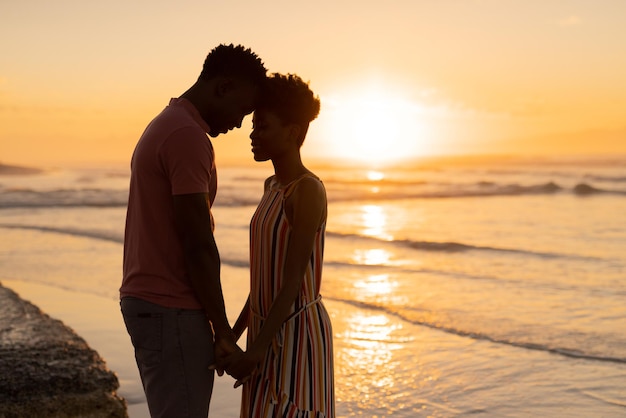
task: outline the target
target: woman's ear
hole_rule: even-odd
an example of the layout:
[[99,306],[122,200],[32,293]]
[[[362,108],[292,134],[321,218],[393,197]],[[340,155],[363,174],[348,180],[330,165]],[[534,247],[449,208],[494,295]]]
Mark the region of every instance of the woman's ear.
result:
[[296,124],[290,124],[289,127],[289,139],[295,143],[298,144],[300,143],[301,127],[300,125]]

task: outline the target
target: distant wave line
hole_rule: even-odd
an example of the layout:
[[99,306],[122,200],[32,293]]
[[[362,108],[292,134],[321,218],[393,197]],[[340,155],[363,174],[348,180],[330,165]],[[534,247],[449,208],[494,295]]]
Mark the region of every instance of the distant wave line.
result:
[[127,202],[116,202],[112,201],[106,202],[94,202],[82,201],[66,202],[50,201],[30,202],[18,201],[8,202],[0,202],[0,209],[16,209],[23,208],[27,209],[46,208],[82,208],[86,207],[103,208],[107,208],[126,207]]
[[[64,228],[39,225],[19,224],[0,224],[0,228],[31,230],[48,233],[53,233],[78,237],[82,237],[123,244],[124,240],[123,236],[119,233],[115,234],[102,231],[84,230],[73,228]],[[324,261],[324,267],[347,268],[355,268],[373,270],[381,269],[388,270],[390,269],[394,270],[407,271],[414,273],[428,273],[450,275],[451,273],[443,271],[407,269],[399,266],[362,264],[339,261]],[[233,267],[245,268],[249,268],[249,260],[243,260],[222,258],[222,262]],[[463,276],[476,279],[485,279],[485,277],[463,275]],[[452,275],[459,276],[458,272]]]
[[53,227],[37,225],[15,224],[0,224],[0,228],[34,230],[42,232],[54,233],[73,236],[90,238],[118,243],[123,243],[123,237],[120,237],[119,234],[108,233],[103,231],[94,231],[70,228]]
[[516,196],[539,195],[551,195],[566,192],[579,196],[600,195],[600,194],[626,196],[626,190],[613,190],[603,189],[584,183],[579,183],[571,188],[565,188],[553,182],[527,186],[516,184],[501,185],[488,181],[480,181],[470,185],[451,185],[447,188],[441,188],[429,191],[414,191],[407,188],[388,191],[380,184],[372,183],[370,188],[377,188],[375,193],[368,190],[355,191],[351,189],[345,190],[334,190],[332,186],[328,187],[328,194],[331,201],[364,200],[375,200],[428,199],[449,199],[458,198]]
[[597,355],[579,352],[577,350],[555,347],[551,347],[537,343],[512,341],[505,339],[496,337],[481,333],[466,331],[429,322],[412,319],[397,311],[394,311],[384,306],[376,305],[365,302],[333,297],[324,295],[324,299],[330,300],[347,304],[360,308],[383,312],[396,317],[404,321],[415,325],[427,327],[436,330],[463,337],[479,340],[488,341],[493,343],[516,347],[530,350],[547,352],[553,354],[571,358],[615,363],[626,364],[626,358],[614,357]]
[[[327,182],[328,196],[330,202],[339,202],[359,200],[368,201],[377,201],[411,199],[447,199],[456,198],[541,195],[557,194],[567,190],[577,196],[586,197],[594,195],[611,195],[626,196],[626,190],[614,190],[602,189],[586,183],[579,183],[570,189],[566,189],[553,182],[527,186],[516,184],[501,185],[487,181],[481,181],[468,185],[437,185],[438,189],[422,191],[415,190],[415,186],[429,185],[421,182],[407,182],[405,186],[386,189],[384,183],[373,182],[367,183],[370,187],[351,188],[351,182],[344,182],[338,183]],[[0,208],[75,207],[122,207],[127,205],[127,191],[104,189],[60,189],[49,191],[38,191],[30,189],[0,189]],[[231,207],[256,205],[259,198],[236,192],[236,188],[221,188],[215,203],[216,206]],[[348,189],[336,186],[346,185]],[[376,188],[376,192],[371,191],[372,186]]]
[[[355,238],[383,243],[393,245],[399,245],[415,249],[427,251],[454,252],[459,252],[475,250],[484,251],[491,251],[536,256],[544,258],[566,258],[589,259],[598,260],[595,258],[553,253],[536,252],[524,250],[511,249],[472,245],[453,242],[435,242],[406,240],[388,241],[377,238],[355,234],[349,234],[327,231],[326,236],[340,238]],[[4,224],[0,223],[0,227],[12,229],[18,229],[37,230],[43,232],[54,233],[91,238],[119,243],[124,243],[123,234],[112,232],[99,230],[99,231],[80,229],[68,227],[57,227],[40,225],[18,224]],[[371,267],[363,264],[356,264],[344,263],[348,266],[356,267]],[[239,262],[233,259],[231,263],[225,261],[225,263],[237,266]],[[383,267],[388,268],[393,266],[384,265]]]
[[[522,250],[501,249],[489,247],[483,247],[451,242],[433,242],[402,240],[396,241],[385,241],[377,238],[351,234],[345,234],[333,232],[327,232],[327,236],[345,238],[354,237],[358,238],[402,245],[417,249],[421,249],[429,251],[455,252],[473,250],[486,250],[538,255],[545,257],[559,257],[559,254],[535,253]],[[42,232],[46,232],[77,236],[110,241],[118,243],[123,243],[123,236],[112,232],[88,230],[64,227],[57,227],[38,225],[16,224],[0,224],[0,227],[14,229],[20,229],[37,230]]]
[[[448,278],[455,280],[461,279],[482,282],[496,283],[500,285],[505,285],[503,284],[536,288],[536,283],[523,277],[501,277],[486,275],[478,275],[456,271],[449,271],[437,269],[417,267],[408,267],[401,265],[375,264],[361,264],[339,261],[324,261],[324,268],[328,270],[332,268],[339,269],[356,269],[360,271],[364,270],[371,274],[395,273],[417,275],[429,275]],[[582,291],[588,294],[603,297],[606,293],[605,289],[592,286],[576,285],[571,284],[565,289],[558,283],[544,283],[543,286],[562,293],[566,291],[571,292],[578,292]],[[611,296],[626,296],[626,291],[611,290]]]
[[[69,228],[63,228],[37,225],[15,224],[0,224],[0,228],[33,230],[48,233],[55,233],[57,234],[88,238],[122,244],[124,243],[124,238],[119,234],[102,231],[94,231]],[[223,258],[221,260],[223,264],[233,266],[231,267],[249,268],[249,261],[247,260],[227,259]]]
[[0,208],[34,208],[65,207],[121,207],[127,205],[127,200],[128,192],[119,190],[92,188],[84,189],[60,189],[40,191],[29,189],[13,189],[3,190],[0,194]]
[[594,181],[613,182],[617,183],[626,182],[626,176],[617,176],[595,175],[591,175],[590,174],[583,176],[587,179]]
[[544,258],[557,258],[596,259],[592,257],[583,257],[576,255],[534,251],[518,249],[483,246],[453,242],[416,241],[407,239],[399,240],[387,240],[375,237],[356,234],[327,231],[327,236],[333,236],[339,238],[354,238],[373,241],[391,245],[397,245],[418,250],[429,251],[447,252],[451,253],[477,250],[482,251],[497,252],[514,254],[527,255]]

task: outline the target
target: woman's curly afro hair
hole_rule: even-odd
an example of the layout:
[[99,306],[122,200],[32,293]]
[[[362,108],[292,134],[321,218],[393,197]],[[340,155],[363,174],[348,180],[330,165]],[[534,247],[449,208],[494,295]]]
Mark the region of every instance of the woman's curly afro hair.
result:
[[292,74],[284,75],[275,73],[268,77],[262,89],[257,108],[259,110],[263,110],[270,111],[275,114],[285,123],[293,123],[301,125],[306,128],[318,115],[320,110],[320,100],[309,87],[308,83],[304,82],[299,76]]

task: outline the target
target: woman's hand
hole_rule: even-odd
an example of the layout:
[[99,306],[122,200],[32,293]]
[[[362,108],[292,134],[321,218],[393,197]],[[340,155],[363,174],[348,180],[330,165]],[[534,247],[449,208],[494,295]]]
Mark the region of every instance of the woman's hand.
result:
[[223,365],[227,373],[236,379],[235,388],[239,386],[248,380],[259,364],[262,360],[262,353],[252,349],[245,352],[237,352],[230,355],[224,359]]
[[209,369],[216,370],[218,376],[222,376],[226,367],[225,366],[225,360],[231,356],[235,355],[242,352],[241,348],[234,342],[232,338],[217,338],[214,343],[215,363],[209,366]]

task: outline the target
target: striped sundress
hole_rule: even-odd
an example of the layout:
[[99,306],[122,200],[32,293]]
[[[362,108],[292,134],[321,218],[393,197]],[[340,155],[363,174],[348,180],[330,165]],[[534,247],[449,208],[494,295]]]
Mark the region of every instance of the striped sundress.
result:
[[[329,315],[321,302],[320,291],[326,218],[323,223],[316,234],[313,251],[307,267],[302,288],[290,315],[275,338],[264,359],[252,376],[243,386],[241,414],[242,418],[296,417],[301,418],[335,417],[332,332]],[[290,226],[283,207],[284,201],[303,178],[308,177],[319,180],[311,174],[305,174],[283,187],[273,177],[269,179],[264,195],[251,221],[250,230],[250,266],[251,270],[250,315],[247,340],[249,346],[258,333],[284,281],[283,267],[290,236]]]

